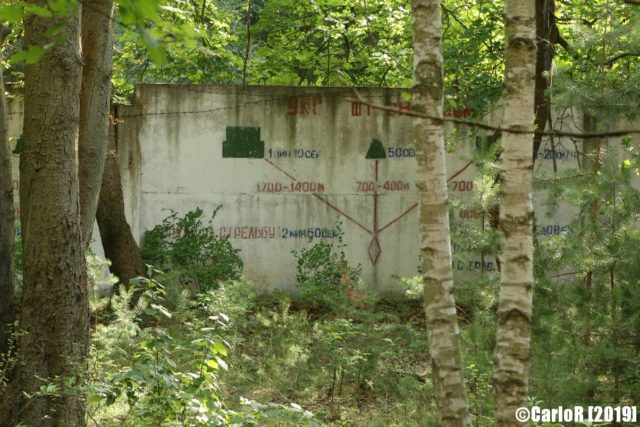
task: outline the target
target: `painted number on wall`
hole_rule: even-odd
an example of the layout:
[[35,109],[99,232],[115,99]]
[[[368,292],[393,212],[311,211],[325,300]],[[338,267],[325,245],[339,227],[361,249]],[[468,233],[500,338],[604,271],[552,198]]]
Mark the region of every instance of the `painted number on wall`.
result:
[[409,182],[392,180],[388,180],[381,184],[377,184],[373,181],[357,181],[357,192],[373,192],[379,189],[382,189],[388,191],[404,191],[409,190],[410,186]]
[[388,147],[387,154],[388,158],[411,158],[415,157],[415,148],[397,147]]
[[564,226],[556,224],[549,225],[534,225],[534,233],[538,235],[548,236],[551,235],[555,235],[567,232],[571,232],[571,227],[567,225]]
[[333,229],[324,228],[316,227],[311,227],[304,229],[294,229],[283,227],[281,233],[281,238],[285,239],[290,238],[334,238],[338,235],[337,230]]
[[269,157],[273,159],[287,158],[302,159],[316,159],[320,157],[319,151],[312,149],[310,150],[299,148],[291,150],[287,149],[273,149],[269,148],[267,152]]
[[464,192],[468,191],[472,191],[473,187],[473,181],[469,180],[454,180],[456,181],[451,181],[452,189],[452,191]]
[[315,182],[292,181],[290,184],[285,184],[278,182],[265,182],[257,184],[257,191],[259,192],[276,193],[288,191],[289,192],[316,193],[320,193],[325,191],[325,187],[323,183]]

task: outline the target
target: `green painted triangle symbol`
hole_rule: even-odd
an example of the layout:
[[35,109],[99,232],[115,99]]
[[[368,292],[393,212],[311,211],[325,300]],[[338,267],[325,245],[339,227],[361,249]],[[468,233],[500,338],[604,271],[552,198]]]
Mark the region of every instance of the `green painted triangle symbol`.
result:
[[386,155],[385,150],[381,141],[377,139],[373,139],[369,147],[365,157],[367,159],[385,159]]

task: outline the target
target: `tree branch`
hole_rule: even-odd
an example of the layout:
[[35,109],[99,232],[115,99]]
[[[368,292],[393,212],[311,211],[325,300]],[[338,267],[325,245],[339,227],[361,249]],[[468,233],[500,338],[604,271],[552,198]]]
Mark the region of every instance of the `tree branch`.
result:
[[[608,59],[605,63],[606,65],[610,67],[618,60],[628,57],[640,57],[640,51],[636,51],[638,52],[624,52],[614,56]],[[640,5],[640,0],[638,0],[638,4]]]
[[[345,100],[351,102],[358,102],[378,110],[388,111],[407,116],[431,119],[436,122],[450,122],[456,124],[468,126],[486,130],[516,134],[529,134],[533,135],[536,131],[529,129],[509,128],[482,123],[477,121],[446,117],[440,117],[427,114],[404,110],[397,108],[373,103],[366,100],[361,96],[357,89],[353,88],[357,98],[346,98]],[[640,129],[624,129],[624,130],[604,132],[586,132],[582,133],[574,132],[555,131],[549,132],[538,132],[543,136],[566,137],[570,137],[578,139],[588,139],[623,136],[635,134],[640,134]]]

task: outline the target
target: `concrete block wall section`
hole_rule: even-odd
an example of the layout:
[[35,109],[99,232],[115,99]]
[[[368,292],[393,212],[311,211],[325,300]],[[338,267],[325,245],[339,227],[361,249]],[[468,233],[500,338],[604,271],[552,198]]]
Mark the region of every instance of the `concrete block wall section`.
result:
[[[276,288],[294,290],[296,262],[291,252],[308,246],[318,239],[336,240],[341,231],[348,259],[362,267],[364,285],[373,290],[400,290],[396,276],[415,276],[419,263],[418,209],[415,182],[415,158],[411,117],[376,109],[352,100],[356,94],[349,88],[248,87],[148,84],[137,86],[134,105],[118,107],[118,150],[125,194],[126,212],[137,239],[175,210],[181,215],[200,206],[208,215],[219,205],[223,205],[213,223],[217,233],[228,236],[233,245],[241,249],[246,275],[264,289]],[[473,157],[477,139],[466,128],[446,126],[454,148],[447,156],[450,198],[458,203],[452,214],[451,224],[481,222],[479,215],[469,206],[477,172]],[[548,140],[543,143],[536,159],[535,173],[540,177],[556,169],[578,168],[578,145],[564,138],[555,138],[553,151]],[[565,206],[544,212],[545,189],[535,192],[536,234],[542,238],[567,231],[576,211]],[[407,110],[412,107],[400,89],[366,88],[357,90],[369,102]],[[459,279],[481,270],[480,257],[464,252],[465,242],[454,241],[454,273]],[[21,104],[13,102],[10,125],[13,137],[21,134]],[[563,130],[575,130],[580,117],[565,110],[555,121],[564,120]],[[485,259],[485,271],[496,271],[495,259]],[[450,116],[466,117],[468,111],[448,112]],[[499,123],[499,118],[487,117],[489,123]],[[101,253],[99,240],[93,246]]]
[[[312,88],[167,85],[140,85],[137,90],[135,113],[122,112],[126,124],[128,114],[138,120],[119,146],[131,153],[139,152],[140,161],[131,163],[138,171],[128,170],[129,187],[138,190],[128,195],[134,229],[138,238],[174,210],[183,213],[200,206],[208,213],[223,205],[213,224],[219,234],[225,235],[238,247],[245,262],[245,274],[264,288],[294,289],[296,262],[291,252],[308,246],[321,237],[335,241],[342,230],[347,256],[352,263],[361,265],[364,285],[373,290],[397,290],[400,286],[395,276],[415,276],[419,265],[418,209],[415,182],[415,156],[411,117],[379,110],[351,100],[356,94],[348,88]],[[463,127],[457,127],[455,151],[447,155],[450,197],[460,201],[462,207],[454,211],[453,223],[481,220],[466,204],[472,196],[476,168],[472,160],[476,142]],[[412,108],[401,89],[358,89],[365,99],[374,103],[404,109]],[[464,252],[464,242],[455,242],[454,272],[460,277],[480,270],[480,258]],[[554,234],[566,230],[573,213],[558,209],[553,216],[540,222],[540,235]],[[575,167],[575,154],[568,150],[557,162]],[[495,259],[486,258],[485,270],[496,271]],[[551,166],[543,149],[539,169]],[[464,118],[468,111],[457,111],[449,114]]]

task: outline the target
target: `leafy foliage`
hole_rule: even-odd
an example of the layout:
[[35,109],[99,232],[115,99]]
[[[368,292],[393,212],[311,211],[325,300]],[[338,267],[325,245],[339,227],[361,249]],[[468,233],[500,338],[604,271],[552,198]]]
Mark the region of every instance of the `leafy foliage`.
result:
[[551,194],[579,207],[583,214],[572,223],[570,230],[541,243],[537,251],[536,285],[538,290],[535,297],[534,362],[533,368],[541,372],[534,383],[536,396],[547,401],[596,403],[605,401],[618,403],[637,404],[640,333],[638,310],[638,266],[637,247],[640,243],[637,221],[640,211],[640,193],[630,185],[635,163],[629,159],[634,149],[628,144],[621,161],[616,150],[609,150],[600,170],[587,174],[569,171],[558,177]]
[[[283,421],[294,425],[305,420],[308,426],[317,426],[312,414],[297,405],[264,404],[244,399],[239,411],[230,410],[223,404],[220,377],[228,369],[227,360],[229,345],[224,337],[231,319],[225,314],[207,315],[200,304],[182,308],[173,314],[163,305],[165,294],[163,285],[152,279],[145,279],[142,284],[145,290],[137,307],[132,310],[128,305],[134,289],[123,290],[113,301],[116,318],[111,324],[100,325],[94,337],[89,381],[89,415],[97,423],[95,416],[108,422],[110,410],[120,410],[126,405],[127,416],[121,425],[183,425],[206,426],[236,425],[241,426],[264,425],[280,425]],[[216,305],[208,305],[209,310]]]
[[151,230],[144,233],[141,255],[145,263],[177,276],[181,283],[195,292],[217,286],[218,282],[238,279],[244,265],[239,255],[239,249],[234,249],[227,237],[220,237],[213,231],[212,222],[220,208],[219,206],[213,213],[207,224],[203,223],[204,212],[199,208],[180,217],[174,212]]
[[298,296],[305,305],[322,312],[339,310],[348,298],[358,298],[358,289],[360,285],[360,266],[351,266],[347,260],[341,230],[338,225],[337,246],[324,239],[318,241],[308,248],[304,248],[299,252],[293,251],[294,256],[297,260],[297,290]]
[[567,4],[558,1],[558,19],[562,36],[566,39],[566,49],[559,50],[556,62],[556,71],[553,76],[552,101],[559,106],[571,106],[578,105],[587,113],[595,117],[602,123],[610,124],[620,117],[632,118],[638,115],[638,100],[640,96],[640,79],[638,69],[638,55],[640,55],[640,9],[617,0],[605,1],[587,1],[577,0]]
[[138,4],[143,2],[127,0],[126,7],[120,5],[121,20],[116,24],[116,36],[113,79],[117,97],[122,100],[132,95],[133,85],[142,82],[199,83],[237,83],[241,63],[238,54],[240,48],[235,45],[239,36],[232,34],[232,26],[240,12],[239,6],[233,2],[218,2],[206,1],[199,3],[183,0],[179,1],[155,0],[148,7],[156,25],[151,31],[137,24],[138,15],[147,13],[146,9],[139,10]]
[[454,0],[444,0],[442,6],[444,71],[445,79],[445,93],[447,109],[461,109],[467,106],[476,117],[486,114],[497,102],[501,94],[504,69],[504,61],[503,57],[504,47],[502,17],[504,6],[503,1],[490,1],[484,0],[473,2]]
[[332,0],[324,0],[312,2],[293,2],[285,0],[274,0],[261,3],[254,13],[255,24],[251,27],[253,46],[248,71],[249,81],[264,84],[307,85],[404,86],[409,84],[411,71],[410,12],[406,1],[371,0],[366,2],[347,2]]

